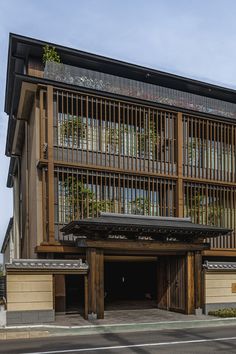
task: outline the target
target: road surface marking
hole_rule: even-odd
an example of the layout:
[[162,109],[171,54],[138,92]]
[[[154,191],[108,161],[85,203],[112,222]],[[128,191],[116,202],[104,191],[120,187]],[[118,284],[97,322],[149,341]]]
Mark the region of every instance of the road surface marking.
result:
[[236,337],[227,337],[225,338],[201,339],[199,340],[177,341],[166,342],[154,343],[134,344],[128,345],[123,345],[99,347],[84,348],[63,350],[59,350],[47,351],[40,352],[22,353],[25,354],[56,354],[84,352],[95,351],[107,350],[122,349],[133,348],[148,347],[163,346],[174,345],[183,344],[200,343],[211,342],[236,340]]

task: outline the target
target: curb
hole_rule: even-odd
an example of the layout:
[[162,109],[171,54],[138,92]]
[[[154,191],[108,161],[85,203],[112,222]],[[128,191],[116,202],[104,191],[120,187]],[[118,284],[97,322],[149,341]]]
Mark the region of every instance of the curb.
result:
[[216,318],[218,319],[205,320],[183,321],[171,321],[169,322],[165,321],[161,322],[143,323],[112,324],[102,325],[71,326],[40,325],[30,326],[10,326],[0,330],[0,340],[24,339],[46,337],[66,336],[73,335],[80,335],[103,334],[129,332],[154,331],[163,330],[210,327],[231,326],[236,325],[236,319],[228,318]]

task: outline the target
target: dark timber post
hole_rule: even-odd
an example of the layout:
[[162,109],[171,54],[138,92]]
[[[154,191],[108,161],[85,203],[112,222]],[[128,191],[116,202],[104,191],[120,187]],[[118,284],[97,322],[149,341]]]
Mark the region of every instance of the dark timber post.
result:
[[91,319],[96,319],[96,318],[100,319],[104,318],[104,262],[103,251],[95,248],[88,248],[86,252],[87,261],[89,266],[88,283],[88,318]]
[[103,250],[97,250],[96,259],[96,295],[97,299],[96,304],[97,302],[97,318],[99,319],[103,319],[104,317],[104,259]]
[[167,310],[169,306],[168,296],[169,288],[168,270],[167,257],[165,256],[159,256],[158,259],[157,265],[158,269],[157,276],[157,306],[159,309],[163,309]]
[[201,313],[201,311],[203,306],[202,301],[202,260],[202,256],[200,251],[196,251],[195,254],[195,272],[194,270],[195,278],[195,310],[197,310],[199,309]]
[[192,314],[194,313],[195,305],[195,293],[194,295],[195,287],[195,281],[194,262],[194,252],[187,252],[186,257],[186,304],[186,314]]
[[54,274],[55,286],[55,312],[61,313],[65,313],[66,311],[66,292],[65,275],[63,274],[56,274],[55,276]]
[[84,277],[84,317],[87,321],[88,317],[88,277],[86,274]]
[[177,150],[177,167],[178,179],[177,183],[176,204],[176,216],[181,217],[185,216],[184,215],[183,211],[184,211],[183,188],[183,128],[182,117],[182,113],[178,112],[176,126]]

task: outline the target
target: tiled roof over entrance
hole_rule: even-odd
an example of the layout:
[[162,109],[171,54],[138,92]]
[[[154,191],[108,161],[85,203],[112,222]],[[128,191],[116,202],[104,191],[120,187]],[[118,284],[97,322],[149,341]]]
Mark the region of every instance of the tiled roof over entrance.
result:
[[219,227],[196,224],[191,222],[190,218],[164,217],[158,217],[138,215],[128,215],[113,213],[101,213],[99,217],[80,220],[71,222],[61,229],[66,234],[73,234],[79,236],[85,236],[89,238],[95,237],[99,234],[103,239],[111,235],[124,235],[128,238],[132,238],[140,236],[149,236],[155,239],[169,237],[176,237],[183,240],[189,237],[199,238],[206,237],[215,237],[228,234],[232,231],[229,229]]

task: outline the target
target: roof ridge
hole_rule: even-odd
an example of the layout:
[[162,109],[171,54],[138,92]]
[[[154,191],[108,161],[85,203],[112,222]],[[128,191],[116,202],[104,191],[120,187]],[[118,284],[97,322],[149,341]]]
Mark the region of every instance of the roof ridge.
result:
[[156,220],[171,221],[190,222],[190,223],[192,222],[190,217],[185,217],[187,218],[181,217],[155,216],[146,215],[130,214],[113,213],[107,212],[100,212],[99,216],[102,217],[122,218],[126,218],[143,219],[147,219],[152,220],[150,219]]

